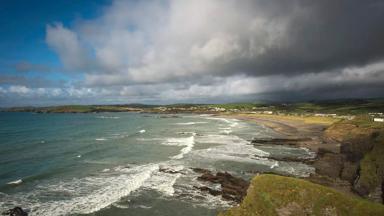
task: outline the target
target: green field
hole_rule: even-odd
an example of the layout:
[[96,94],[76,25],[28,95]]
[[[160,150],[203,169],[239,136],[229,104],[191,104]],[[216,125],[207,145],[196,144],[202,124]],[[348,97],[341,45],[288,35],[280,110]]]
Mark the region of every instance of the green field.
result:
[[226,212],[221,213],[220,216],[272,216],[287,215],[298,216],[311,215],[324,216],[328,215],[351,216],[371,216],[384,215],[384,206],[380,204],[370,202],[363,199],[341,193],[332,189],[303,180],[294,178],[267,174],[265,174],[254,177],[248,190],[247,195],[239,207],[234,207]]

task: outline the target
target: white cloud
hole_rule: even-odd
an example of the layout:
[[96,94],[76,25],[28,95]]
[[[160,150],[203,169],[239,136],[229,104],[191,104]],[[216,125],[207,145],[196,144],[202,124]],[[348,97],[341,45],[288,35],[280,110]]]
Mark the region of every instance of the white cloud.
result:
[[[251,0],[244,1],[241,5],[235,0],[221,1],[216,0],[206,1],[201,0],[187,1],[172,0],[161,3],[154,1],[144,1],[136,3],[118,0],[105,10],[104,15],[97,19],[81,22],[72,31],[59,24],[47,28],[47,43],[56,50],[61,58],[64,65],[69,68],[83,69],[86,74],[86,82],[108,85],[153,82],[164,82],[175,79],[187,78],[214,73],[220,74],[224,71],[214,69],[218,65],[224,65],[238,59],[251,58],[261,54],[273,44],[279,43],[279,39],[285,30],[285,23],[280,19],[268,21],[262,8],[255,7]],[[90,64],[84,47],[88,47],[93,53],[92,67],[84,67]],[[234,75],[239,71],[233,71]]]
[[46,31],[46,40],[47,44],[51,47],[57,52],[61,59],[65,67],[69,69],[81,70],[86,69],[89,61],[85,50],[83,45],[80,41],[77,33],[66,28],[60,23],[57,23],[53,25],[48,25]]
[[30,89],[24,86],[20,86],[16,85],[18,86],[11,86],[8,88],[8,92],[17,94],[22,95],[26,95],[30,93],[31,91]]

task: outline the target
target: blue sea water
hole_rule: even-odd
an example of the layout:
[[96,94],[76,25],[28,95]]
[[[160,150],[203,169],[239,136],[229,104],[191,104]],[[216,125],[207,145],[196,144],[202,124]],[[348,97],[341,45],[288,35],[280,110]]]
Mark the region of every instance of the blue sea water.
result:
[[18,205],[28,210],[31,215],[129,215],[136,216],[159,215],[173,215],[194,216],[215,215],[219,212],[234,205],[234,203],[195,189],[202,186],[220,187],[197,180],[198,174],[191,169],[195,167],[209,169],[213,171],[228,171],[234,175],[249,179],[255,171],[264,171],[302,176],[313,172],[313,168],[301,163],[289,162],[279,162],[264,158],[269,155],[311,157],[312,153],[305,149],[276,146],[264,146],[256,148],[248,142],[253,138],[265,138],[279,136],[275,132],[263,126],[248,122],[205,115],[165,115],[130,113],[49,114],[19,113],[0,113],[0,212]]

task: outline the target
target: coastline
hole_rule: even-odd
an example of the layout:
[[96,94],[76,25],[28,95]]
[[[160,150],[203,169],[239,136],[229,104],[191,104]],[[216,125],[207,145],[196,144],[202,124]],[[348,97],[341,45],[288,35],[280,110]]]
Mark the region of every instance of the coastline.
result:
[[253,140],[250,142],[254,144],[262,141],[271,144],[292,146],[300,148],[305,148],[315,153],[317,155],[312,159],[289,158],[279,159],[285,161],[300,162],[311,165],[315,168],[315,173],[302,179],[318,184],[329,187],[348,195],[355,197],[359,197],[359,195],[354,191],[351,183],[342,179],[341,178],[329,175],[325,175],[323,173],[332,172],[332,167],[328,165],[336,162],[324,157],[324,152],[329,152],[338,156],[343,156],[341,153],[341,143],[326,137],[324,133],[327,128],[331,126],[334,122],[321,119],[319,121],[312,119],[309,121],[302,117],[290,117],[274,115],[242,114],[230,114],[228,115],[220,115],[221,117],[238,119],[244,121],[255,122],[271,129],[280,135],[281,135],[281,138],[268,140]]
[[[222,200],[240,204],[247,195],[247,191],[252,190],[252,185],[250,185],[249,178],[269,178],[273,181],[283,176],[287,179],[294,179],[298,185],[310,182],[325,186],[319,190],[335,189],[345,195],[351,197],[370,198],[358,193],[355,185],[341,175],[346,169],[346,163],[351,163],[346,159],[347,154],[342,149],[347,143],[341,139],[331,140],[330,132],[337,138],[341,138],[341,135],[346,135],[345,131],[353,130],[352,125],[355,121],[343,121],[335,123],[322,118],[316,118],[297,116],[271,115],[240,113],[224,113],[220,114],[209,114],[227,125],[237,125],[242,129],[241,123],[235,123],[237,119],[245,123],[256,122],[259,126],[250,130],[246,129],[249,136],[243,139],[245,150],[236,146],[231,150],[230,155],[236,150],[249,153],[245,156],[239,153],[239,159],[248,156],[272,161],[268,166],[272,169],[276,167],[291,166],[288,164],[298,164],[311,166],[310,176],[293,176],[289,173],[281,173],[276,170],[255,170],[251,167],[246,169],[242,168],[240,172],[231,173],[231,167],[221,167],[217,169],[198,165],[188,166],[199,183],[193,186],[193,190],[199,190],[214,196],[221,196]],[[299,154],[286,154],[282,156],[274,154],[262,155],[252,151],[264,145],[279,149],[294,149],[283,147],[307,148]],[[188,118],[187,122],[175,114],[159,115],[145,115],[141,119],[145,120],[152,116],[156,121],[165,120],[177,121],[178,127],[192,125],[201,121],[199,116],[193,123]],[[185,172],[165,166],[154,170],[160,175],[175,178],[180,175],[185,175]],[[110,116],[99,118],[95,115],[94,121],[107,121],[114,124],[118,121],[125,121],[124,118]],[[269,136],[258,136],[254,139],[255,130],[265,130]],[[142,127],[134,130],[136,134],[146,134]],[[288,193],[291,189],[291,185],[283,189]],[[79,118],[91,119],[81,114]],[[189,148],[183,147],[180,152],[184,152]],[[212,187],[212,184],[220,184],[220,187]],[[178,154],[176,159],[181,159],[183,155]],[[211,128],[223,129],[219,125]],[[360,137],[362,133],[352,132]],[[313,184],[307,188],[316,188]],[[355,126],[360,132],[361,127]],[[354,170],[355,175],[361,175]],[[241,174],[247,173],[246,178]],[[338,176],[332,176],[335,172]],[[253,184],[259,184],[259,180]],[[213,140],[218,141],[215,136]],[[64,115],[59,117],[66,118]]]
[[288,118],[285,116],[271,115],[249,114],[243,114],[236,114],[220,115],[220,116],[228,118],[232,118],[251,122],[255,122],[271,129],[281,136],[286,139],[293,140],[295,146],[308,148],[308,149],[317,153],[320,148],[324,148],[328,149],[332,151],[336,151],[340,147],[339,143],[333,142],[330,140],[325,140],[323,134],[326,128],[332,124],[332,121],[325,121],[321,119],[323,121],[312,121],[308,122],[305,118],[298,117],[292,118]]

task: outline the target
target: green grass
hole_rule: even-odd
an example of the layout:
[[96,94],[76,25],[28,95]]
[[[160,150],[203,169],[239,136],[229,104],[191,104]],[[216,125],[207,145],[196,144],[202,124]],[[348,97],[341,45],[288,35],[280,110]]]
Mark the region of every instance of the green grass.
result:
[[300,215],[324,215],[357,216],[384,215],[384,206],[380,204],[370,202],[365,200],[341,193],[332,189],[303,180],[294,178],[267,174],[254,177],[252,181],[247,195],[239,207],[234,207],[227,211],[219,214],[221,216],[257,216]]
[[340,121],[340,119],[338,119],[330,117],[325,117],[309,116],[305,116],[285,115],[265,114],[240,114],[241,116],[261,118],[266,119],[288,121],[294,121],[301,122],[309,124],[317,124],[330,125],[336,122]]
[[68,106],[60,106],[49,108],[48,110],[52,112],[83,112],[87,112],[91,111],[91,106],[75,105],[72,105]]

